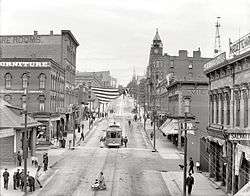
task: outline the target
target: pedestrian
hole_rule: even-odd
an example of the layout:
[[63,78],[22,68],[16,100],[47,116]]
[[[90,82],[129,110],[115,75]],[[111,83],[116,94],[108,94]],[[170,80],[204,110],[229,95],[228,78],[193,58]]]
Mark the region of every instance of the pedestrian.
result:
[[82,124],[82,132],[84,129],[84,124]]
[[16,187],[18,187],[19,189],[20,183],[20,169],[17,169],[16,176]]
[[81,140],[84,141],[84,134],[82,130],[80,140],[81,142]]
[[42,187],[42,186],[39,179],[42,174],[41,166],[39,165],[35,175],[35,180],[38,184],[40,187],[41,189]]
[[154,135],[152,131],[150,134],[150,139],[153,140]]
[[194,172],[194,163],[192,159],[192,157],[190,157],[189,166],[189,172],[190,174],[192,171],[192,175]]
[[194,183],[194,179],[191,173],[189,173],[189,175],[186,180],[186,186],[188,186],[188,194],[191,195],[192,187]]
[[35,178],[33,176],[29,175],[28,176],[28,183],[30,188],[30,192],[35,191]]
[[17,172],[14,172],[13,177],[13,186],[14,190],[17,190],[16,186],[17,188]]
[[7,168],[6,168],[3,174],[4,183],[4,187],[7,191],[8,187],[9,175],[9,172],[7,170]]
[[21,187],[21,190],[23,190],[24,186],[24,179],[25,181],[24,174],[24,169],[22,169],[22,173],[21,171],[20,176],[21,185],[20,183]]
[[124,138],[124,143],[126,148],[127,146],[128,139],[126,135]]
[[48,167],[48,155],[46,152],[43,156],[44,172],[45,171],[47,171]]
[[18,151],[17,156],[17,160],[19,168],[20,167],[22,163],[22,157],[20,153],[20,151]]

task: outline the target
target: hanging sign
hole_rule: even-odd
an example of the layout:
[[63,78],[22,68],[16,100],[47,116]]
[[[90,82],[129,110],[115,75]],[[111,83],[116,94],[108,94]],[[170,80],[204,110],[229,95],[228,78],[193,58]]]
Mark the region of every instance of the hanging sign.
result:
[[250,140],[250,133],[229,133],[229,140],[235,140],[239,141],[244,140]]

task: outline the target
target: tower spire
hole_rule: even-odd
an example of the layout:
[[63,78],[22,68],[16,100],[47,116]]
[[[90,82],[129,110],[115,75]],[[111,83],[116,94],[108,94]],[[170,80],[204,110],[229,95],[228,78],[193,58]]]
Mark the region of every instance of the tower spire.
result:
[[217,17],[217,21],[215,27],[216,27],[215,38],[214,53],[216,55],[220,53],[221,51],[221,46],[220,35],[220,31],[219,31],[221,26],[219,22],[219,19],[222,17]]
[[153,41],[161,41],[161,39],[158,32],[158,28],[156,28],[156,33],[154,37]]

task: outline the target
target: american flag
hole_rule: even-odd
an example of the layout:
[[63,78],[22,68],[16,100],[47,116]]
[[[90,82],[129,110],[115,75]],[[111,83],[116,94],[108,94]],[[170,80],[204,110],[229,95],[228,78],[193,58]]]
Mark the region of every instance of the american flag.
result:
[[119,95],[119,90],[116,88],[110,88],[96,87],[92,87],[91,89],[94,94],[95,94],[98,99],[100,103],[107,103],[113,100],[114,99],[116,99]]

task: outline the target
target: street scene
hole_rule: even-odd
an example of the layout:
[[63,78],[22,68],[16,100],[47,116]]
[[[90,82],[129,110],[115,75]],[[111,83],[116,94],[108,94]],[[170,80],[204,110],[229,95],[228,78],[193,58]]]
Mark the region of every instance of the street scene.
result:
[[250,51],[250,4],[247,0],[231,1],[205,1],[195,0],[179,1],[159,0],[155,1],[143,0],[92,0],[16,1],[0,0],[0,196],[80,196],[84,195],[129,196],[250,196]]

